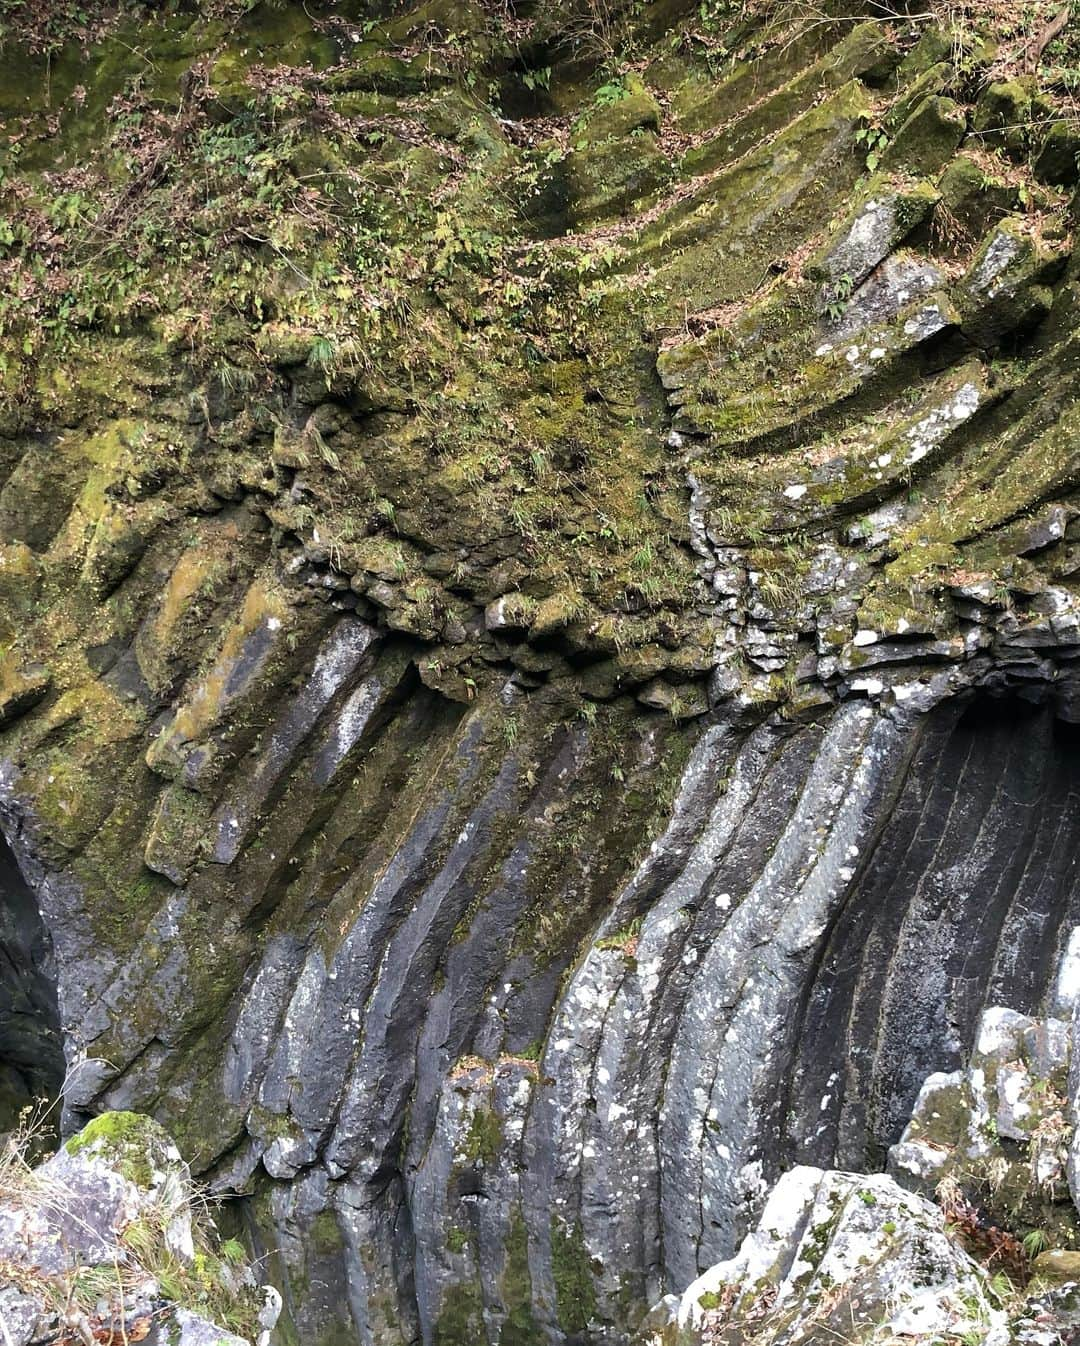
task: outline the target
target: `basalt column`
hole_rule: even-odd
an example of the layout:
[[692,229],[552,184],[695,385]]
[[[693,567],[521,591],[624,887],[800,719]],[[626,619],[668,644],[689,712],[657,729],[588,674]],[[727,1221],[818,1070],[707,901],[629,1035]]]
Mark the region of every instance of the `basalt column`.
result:
[[883,1166],[885,1149],[898,1139],[927,1072],[956,1070],[971,1049],[978,1017],[986,1004],[1009,1004],[1026,1013],[1039,1013],[1067,934],[1080,915],[1077,848],[1080,835],[1080,763],[1076,727],[1056,718],[1051,707],[984,695],[965,703],[949,703],[933,713],[891,810],[829,937],[808,995],[788,1115],[790,1160],[865,1170]]

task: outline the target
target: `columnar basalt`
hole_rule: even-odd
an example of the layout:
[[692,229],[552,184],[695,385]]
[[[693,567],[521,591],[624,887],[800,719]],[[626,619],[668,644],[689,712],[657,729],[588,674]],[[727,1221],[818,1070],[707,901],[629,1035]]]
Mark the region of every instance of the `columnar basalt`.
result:
[[733,1253],[790,1166],[879,1170],[929,1070],[958,1070],[988,1004],[1041,1012],[1079,902],[1076,871],[1080,525],[1074,229],[1077,133],[1053,66],[1072,38],[1004,28],[996,48],[962,7],[882,19],[875,9],[652,4],[625,20],[636,58],[614,79],[598,62],[596,14],[506,15],[478,3],[375,14],[348,4],[231,7],[225,0],[160,13],[87,9],[88,67],[24,12],[6,49],[0,104],[20,152],[0,185],[12,222],[0,262],[22,307],[0,307],[0,826],[23,878],[0,866],[14,948],[36,950],[16,991],[47,1026],[55,977],[69,1126],[110,1107],[156,1116],[215,1189],[240,1195],[246,1232],[284,1294],[283,1342],[630,1342],[648,1308]]
[[[888,1174],[835,1171],[800,1164],[785,1170],[771,1191],[757,1226],[732,1257],[710,1267],[679,1296],[668,1296],[655,1306],[644,1328],[653,1346],[801,1342],[839,1334],[851,1342],[873,1342],[884,1334],[902,1338],[975,1340],[1024,1346],[1055,1346],[1072,1341],[1080,1324],[1079,1257],[1057,1243],[1074,1243],[1077,1215],[1076,1127],[1080,1106],[1074,1046],[1080,930],[1072,930],[1042,1015],[1032,1017],[1003,1006],[988,1007],[978,1018],[972,1049],[956,1070],[932,1073],[924,1080],[901,1140],[888,1151]],[[1023,1241],[1009,1228],[1030,1225]]]

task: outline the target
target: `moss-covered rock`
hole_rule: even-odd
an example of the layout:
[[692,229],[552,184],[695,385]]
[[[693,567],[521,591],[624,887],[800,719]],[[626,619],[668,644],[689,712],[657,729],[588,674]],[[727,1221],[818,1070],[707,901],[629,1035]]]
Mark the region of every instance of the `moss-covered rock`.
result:
[[1006,219],[981,244],[961,285],[959,299],[965,332],[981,346],[991,346],[1005,334],[1033,326],[1049,312],[1053,294],[1047,285],[1061,265],[1063,255],[1051,244],[1047,244],[1017,219]]
[[967,119],[963,108],[952,99],[932,95],[919,103],[896,131],[882,158],[883,167],[904,167],[914,172],[931,175],[943,169],[950,161],[967,130]]
[[1010,153],[1020,156],[1025,153],[1029,144],[1029,126],[1032,108],[1032,88],[1030,82],[1018,79],[990,83],[979,97],[975,107],[973,123],[974,129],[986,143],[1006,146]]
[[1077,183],[1080,160],[1080,128],[1066,119],[1052,121],[1041,141],[1034,163],[1034,174],[1043,182],[1059,187],[1072,187]]
[[[992,67],[969,12],[958,29],[792,6],[649,4],[597,24],[587,7],[507,17],[468,0],[378,11],[349,4],[87,8],[80,40],[4,64],[0,341],[0,815],[48,907],[71,1042],[93,1058],[72,1107],[122,1100],[160,1113],[197,1166],[251,1197],[251,1216],[294,1289],[293,1340],[469,1340],[629,1334],[658,1267],[684,1284],[699,1251],[658,1213],[712,1144],[709,1120],[652,1194],[654,1095],[609,1109],[608,1050],[657,988],[648,1032],[610,1071],[634,1090],[668,1078],[667,1024],[719,1023],[684,987],[719,949],[738,864],[683,901],[713,853],[700,828],[760,799],[739,846],[813,847],[785,895],[820,883],[818,840],[768,830],[799,790],[766,786],[774,757],[798,780],[835,724],[903,729],[920,709],[983,683],[1073,704],[1077,300],[1063,159],[1026,159],[1054,92],[1023,81],[1007,44]],[[456,1097],[453,1063],[476,1055],[486,1070],[484,1106],[462,1130],[458,1168],[432,1136]],[[692,1236],[734,1238],[727,1203]],[[642,922],[669,892],[663,949]],[[642,1126],[641,1152],[612,1138],[627,1118]],[[1005,122],[1026,109],[1031,147]],[[761,752],[731,765],[748,732]],[[670,1115],[696,1117],[692,1089]]]

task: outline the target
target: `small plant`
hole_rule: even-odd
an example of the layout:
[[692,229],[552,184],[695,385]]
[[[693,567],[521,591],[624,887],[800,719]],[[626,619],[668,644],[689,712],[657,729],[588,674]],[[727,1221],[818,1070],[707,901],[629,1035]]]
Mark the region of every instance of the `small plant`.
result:
[[1021,1244],[1025,1256],[1030,1260],[1034,1260],[1049,1245],[1049,1240],[1045,1231],[1039,1228],[1034,1228],[1022,1237]]
[[869,122],[861,126],[855,133],[855,143],[865,150],[865,164],[868,171],[873,172],[877,169],[882,154],[889,143],[889,137],[879,125]]
[[597,941],[596,946],[598,950],[616,950],[632,956],[636,951],[638,939],[643,926],[644,917],[640,916],[630,921],[624,928]]
[[542,90],[547,91],[550,87],[552,70],[550,66],[525,71],[522,75],[522,81],[526,88],[532,91]]
[[595,92],[593,96],[593,104],[597,109],[616,105],[630,96],[630,92],[623,80],[619,78],[605,82]]
[[585,721],[587,725],[592,725],[596,723],[598,712],[597,704],[595,702],[586,700],[581,703],[578,709],[578,713],[581,719]]
[[854,279],[850,273],[845,273],[832,282],[829,292],[829,297],[825,307],[825,314],[830,322],[838,322],[846,313],[854,286]]

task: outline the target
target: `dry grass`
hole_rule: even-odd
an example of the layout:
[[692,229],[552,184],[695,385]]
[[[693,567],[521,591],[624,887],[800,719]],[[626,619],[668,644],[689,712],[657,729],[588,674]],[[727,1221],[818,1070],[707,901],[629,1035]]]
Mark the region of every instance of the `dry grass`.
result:
[[[166,1170],[152,1191],[146,1191],[137,1217],[118,1233],[113,1260],[94,1265],[75,1265],[61,1274],[45,1274],[30,1257],[23,1260],[0,1259],[0,1285],[10,1285],[39,1301],[45,1315],[54,1319],[53,1346],[125,1346],[147,1337],[156,1319],[167,1319],[179,1304],[253,1339],[262,1298],[247,1267],[243,1247],[234,1241],[221,1242],[214,1226],[212,1200],[192,1183],[184,1166],[179,1164]],[[53,1119],[59,1100],[25,1109],[17,1127],[0,1142],[0,1207],[9,1212],[38,1213],[61,1228],[81,1227],[96,1241],[103,1231],[86,1223],[77,1213],[80,1197],[38,1161],[55,1135]],[[0,1317],[0,1346],[5,1346],[6,1326]]]

